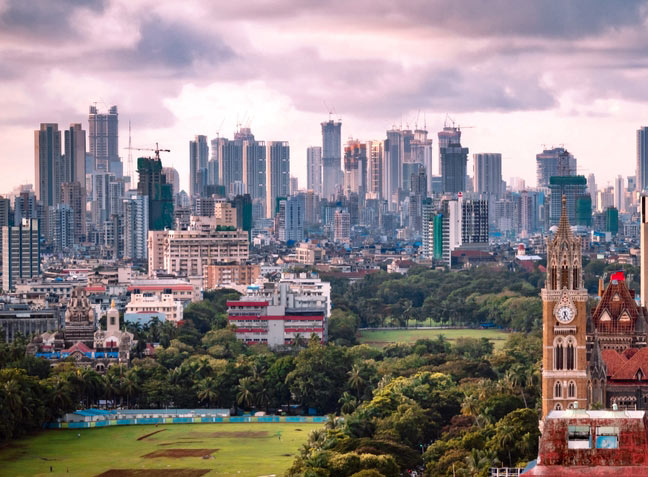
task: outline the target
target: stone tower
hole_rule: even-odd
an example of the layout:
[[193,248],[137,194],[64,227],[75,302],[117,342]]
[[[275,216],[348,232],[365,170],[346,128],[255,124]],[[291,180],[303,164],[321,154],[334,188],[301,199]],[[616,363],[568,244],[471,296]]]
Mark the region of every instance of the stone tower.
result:
[[587,321],[586,308],[588,294],[583,284],[582,270],[581,244],[579,239],[573,236],[567,216],[566,200],[563,195],[561,216],[556,234],[547,238],[547,276],[545,286],[541,292],[543,303],[543,363],[542,380],[543,418],[553,409],[565,410],[577,404],[578,408],[583,409],[587,408],[587,379],[586,332]]

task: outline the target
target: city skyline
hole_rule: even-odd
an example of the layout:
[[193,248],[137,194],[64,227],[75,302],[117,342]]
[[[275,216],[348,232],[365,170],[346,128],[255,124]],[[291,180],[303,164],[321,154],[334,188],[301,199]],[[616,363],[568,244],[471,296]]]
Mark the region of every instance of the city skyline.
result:
[[[448,113],[462,126],[476,126],[463,131],[463,142],[471,153],[502,152],[503,177],[522,176],[530,186],[535,183],[535,155],[545,147],[563,145],[579,159],[582,175],[593,172],[605,182],[618,175],[635,175],[635,131],[648,122],[642,115],[648,95],[642,91],[648,35],[641,27],[646,18],[645,2],[626,2],[623,9],[605,2],[565,3],[543,11],[533,2],[502,2],[484,7],[481,3],[413,2],[406,7],[384,1],[343,6],[333,1],[310,11],[305,4],[289,2],[273,5],[262,3],[218,8],[190,2],[179,5],[117,1],[41,3],[36,10],[20,2],[0,1],[0,82],[2,117],[0,166],[14,168],[14,173],[0,180],[0,190],[5,192],[22,183],[33,183],[33,132],[40,123],[57,122],[61,130],[70,123],[86,123],[88,105],[96,103],[103,111],[116,104],[120,112],[121,158],[127,159],[127,122],[132,121],[134,147],[150,147],[156,142],[172,150],[162,160],[179,171],[182,189],[188,190],[187,141],[200,133],[210,138],[232,136],[238,124],[249,125],[258,139],[291,143],[293,174],[306,184],[306,147],[321,145],[321,121],[342,118],[342,143],[352,136],[363,141],[382,139],[390,127],[426,124],[432,138],[441,129]],[[13,163],[26,164],[17,171]]]

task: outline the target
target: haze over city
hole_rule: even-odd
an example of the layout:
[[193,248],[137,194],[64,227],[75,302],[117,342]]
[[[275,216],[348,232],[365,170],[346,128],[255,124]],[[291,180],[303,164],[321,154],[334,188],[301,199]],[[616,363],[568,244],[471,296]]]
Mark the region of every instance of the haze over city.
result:
[[[463,143],[471,152],[502,152],[504,180],[516,175],[535,185],[535,154],[550,146],[564,145],[578,158],[580,174],[595,172],[600,179],[635,173],[635,130],[645,122],[648,38],[645,2],[626,1],[621,5],[603,1],[560,2],[546,10],[540,2],[419,1],[402,5],[397,2],[245,2],[244,6],[228,2],[86,1],[29,2],[1,0],[0,15],[0,166],[12,172],[0,177],[0,190],[6,191],[33,178],[33,132],[41,122],[86,123],[89,104],[120,106],[120,156],[127,157],[128,121],[132,121],[134,146],[150,147],[156,142],[171,150],[163,162],[179,170],[183,189],[188,188],[188,140],[197,135],[231,137],[238,125],[249,126],[258,138],[290,141],[292,173],[305,185],[306,147],[321,143],[320,122],[332,115],[342,119],[342,138],[381,139],[388,128],[425,125],[432,135],[442,128],[447,113],[463,127]],[[438,152],[435,147],[434,172],[438,173]]]

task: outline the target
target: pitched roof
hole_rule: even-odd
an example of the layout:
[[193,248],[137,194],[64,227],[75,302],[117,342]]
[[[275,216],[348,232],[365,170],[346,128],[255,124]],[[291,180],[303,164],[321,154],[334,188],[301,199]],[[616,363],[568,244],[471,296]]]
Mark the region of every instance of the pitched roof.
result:
[[648,380],[648,348],[641,348],[618,369],[611,375],[611,380],[635,380],[639,370],[641,370],[641,375]]
[[625,280],[614,279],[609,282],[596,308],[592,314],[592,320],[597,331],[601,333],[620,332],[631,332],[635,330],[635,325],[638,318],[644,319],[640,309],[633,297],[629,289]]
[[611,349],[605,349],[601,351],[602,357],[607,369],[607,373],[608,377],[613,375],[626,364],[627,360],[628,359],[621,355],[615,350]]
[[83,342],[79,341],[74,344],[68,349],[61,351],[67,353],[72,353],[76,351],[79,351],[83,353],[87,353],[92,351],[93,350],[83,343]]

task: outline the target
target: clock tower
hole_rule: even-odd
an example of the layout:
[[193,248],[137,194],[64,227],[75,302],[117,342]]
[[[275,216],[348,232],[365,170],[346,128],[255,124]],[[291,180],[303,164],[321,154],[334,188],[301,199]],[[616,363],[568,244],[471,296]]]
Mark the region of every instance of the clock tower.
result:
[[566,197],[562,197],[562,213],[556,235],[547,237],[547,275],[545,285],[541,292],[543,304],[543,342],[542,403],[543,419],[552,409],[563,410],[573,407],[576,402],[579,409],[586,409],[588,404],[587,397],[586,316],[587,290],[583,287],[582,272],[581,241],[571,232],[566,209]]

